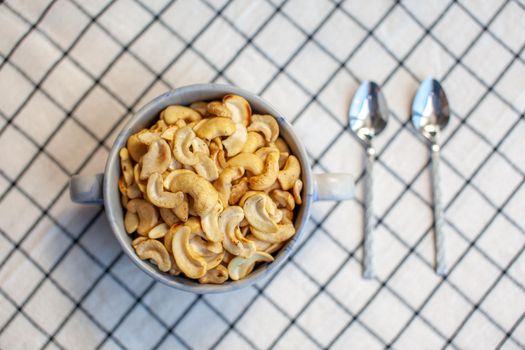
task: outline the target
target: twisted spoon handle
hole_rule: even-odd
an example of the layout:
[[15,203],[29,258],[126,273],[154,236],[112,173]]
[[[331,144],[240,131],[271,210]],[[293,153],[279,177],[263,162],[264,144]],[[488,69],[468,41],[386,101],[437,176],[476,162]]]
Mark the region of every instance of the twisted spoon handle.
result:
[[432,181],[433,202],[434,220],[435,246],[435,265],[436,273],[441,276],[446,275],[447,271],[445,247],[444,235],[442,230],[443,222],[443,212],[441,200],[440,180],[439,169],[439,156],[440,146],[436,143],[431,144],[431,159]]
[[373,261],[374,252],[373,251],[373,243],[374,239],[373,234],[375,223],[373,208],[373,168],[375,157],[375,150],[371,145],[367,147],[365,186],[364,193],[365,215],[364,251],[363,268],[363,277],[367,279],[375,278],[375,271]]

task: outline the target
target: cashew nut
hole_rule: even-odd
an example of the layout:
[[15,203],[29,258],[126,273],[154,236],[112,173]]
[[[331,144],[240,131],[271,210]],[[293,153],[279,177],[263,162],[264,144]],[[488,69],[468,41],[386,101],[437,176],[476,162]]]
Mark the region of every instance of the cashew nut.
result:
[[219,265],[214,268],[207,271],[206,273],[203,277],[199,278],[199,283],[206,284],[221,284],[225,282],[228,278],[228,269],[221,265]]
[[245,126],[241,123],[235,123],[235,131],[232,135],[227,138],[222,142],[227,151],[228,158],[234,156],[241,152],[247,140],[247,130]]
[[243,278],[247,276],[253,269],[256,263],[261,262],[270,262],[274,260],[273,256],[267,253],[257,251],[250,256],[246,258],[238,256],[231,260],[228,265],[228,270],[230,278],[235,281]]
[[274,144],[278,148],[281,153],[290,153],[290,149],[286,142],[280,137],[278,138],[277,138]]
[[139,223],[139,218],[137,214],[129,211],[126,211],[126,213],[124,219],[124,226],[127,233],[130,234],[136,231],[138,227]]
[[134,248],[139,244],[147,240],[148,240],[148,238],[144,236],[140,236],[136,238],[131,242],[132,247]]
[[205,275],[207,270],[206,261],[193,251],[189,243],[191,236],[191,231],[189,227],[185,226],[180,226],[174,231],[172,242],[172,250],[177,265],[180,269],[187,277],[196,279]]
[[250,105],[244,98],[238,95],[228,94],[223,97],[223,102],[226,107],[230,110],[231,114],[231,119],[236,123],[242,123],[245,127],[249,125],[252,112]]
[[210,241],[215,242],[219,242],[223,241],[224,236],[223,231],[220,230],[219,225],[219,216],[223,209],[223,207],[220,202],[216,202],[216,204],[212,210],[205,215],[201,215],[201,225],[203,230],[206,235],[206,238]]
[[270,196],[275,203],[277,204],[278,208],[286,208],[290,210],[294,210],[295,206],[294,196],[290,193],[286,191],[276,189],[270,192]]
[[279,167],[278,163],[279,159],[279,153],[277,149],[272,149],[268,154],[264,162],[264,168],[262,173],[256,176],[252,176],[249,180],[249,184],[250,188],[257,190],[263,190],[271,186],[275,181],[279,173]]
[[254,131],[251,131],[247,133],[247,139],[243,147],[242,152],[250,153],[254,153],[260,148],[264,146],[266,142],[263,136],[259,133]]
[[245,176],[241,181],[231,187],[231,189],[229,199],[229,203],[230,205],[234,205],[238,203],[243,196],[245,195],[249,188],[248,184],[248,180]]
[[207,140],[211,140],[217,137],[229,136],[233,134],[236,130],[235,123],[231,119],[223,117],[213,117],[215,118],[206,119],[198,129],[196,132],[199,137]]
[[247,237],[247,238],[252,241],[255,245],[256,246],[256,250],[259,251],[265,252],[269,254],[271,254],[279,250],[284,244],[285,243],[272,243],[260,240],[251,234]]
[[142,158],[142,166],[140,176],[140,180],[145,180],[152,174],[156,172],[163,173],[168,167],[171,161],[171,150],[169,146],[166,141],[162,139],[158,139],[149,146],[148,151]]
[[181,174],[184,173],[189,173],[193,174],[195,173],[191,170],[185,169],[177,169],[168,173],[164,176],[163,185],[165,189],[169,190],[171,185],[171,183],[176,176]]
[[170,226],[175,225],[173,224],[178,224],[182,221],[177,217],[172,209],[164,208],[159,208],[159,212],[161,217],[164,222]]
[[264,163],[259,157],[252,153],[241,153],[228,160],[227,165],[231,167],[239,166],[244,168],[246,171],[250,171],[253,174],[258,175],[262,173],[264,167]]
[[301,205],[302,203],[301,193],[303,186],[303,182],[299,179],[297,179],[294,184],[293,187],[293,194],[295,202],[297,205]]
[[171,182],[170,187],[171,192],[176,192],[181,191],[192,197],[194,202],[193,206],[195,211],[199,216],[203,216],[209,213],[216,205],[218,201],[218,194],[214,187],[204,178],[196,174],[187,172],[189,173],[182,173],[175,176]]
[[148,178],[147,188],[147,192],[148,198],[152,204],[158,207],[165,208],[175,208],[179,205],[181,205],[184,200],[184,196],[182,192],[173,193],[165,191],[164,192],[162,175],[158,173],[154,173]]
[[149,147],[149,146],[160,138],[160,133],[149,131],[141,133],[138,134],[138,139],[144,144]]
[[271,232],[263,231],[259,230],[252,226],[251,233],[256,237],[261,240],[272,243],[278,243],[283,242],[287,240],[295,234],[295,226],[291,223],[286,223],[284,224],[279,224],[276,232]]
[[194,110],[204,117],[206,115],[207,111],[207,105],[208,103],[203,101],[200,101],[190,104],[190,108]]
[[136,163],[134,167],[134,182],[142,193],[146,193],[147,185],[147,181],[141,180],[140,176],[141,172],[141,165],[140,163]]
[[148,233],[148,237],[152,239],[158,239],[164,237],[169,230],[169,226],[165,223],[162,223],[152,228]]
[[219,228],[224,234],[224,239],[223,243],[226,250],[232,254],[240,256],[247,257],[255,252],[255,245],[244,237],[241,233],[239,226],[244,217],[244,213],[242,208],[238,206],[232,206],[225,209],[221,214],[219,218]]
[[130,186],[133,182],[133,167],[128,150],[125,147],[120,150],[119,155],[120,157],[122,174],[125,182],[127,186]]
[[243,206],[245,216],[247,220],[253,229],[257,229],[261,231],[266,232],[272,233],[277,232],[278,226],[275,221],[271,218],[269,213],[267,209],[267,200],[271,200],[267,195],[260,193],[255,193],[247,198]]
[[160,119],[155,124],[150,127],[150,130],[154,132],[158,132],[160,133],[164,132],[167,128],[168,127],[164,120]]
[[182,120],[186,122],[192,122],[197,121],[201,119],[201,115],[199,113],[188,107],[177,105],[169,106],[161,112],[160,117],[169,125],[176,124],[177,121]]
[[168,251],[166,249],[163,244],[156,240],[149,239],[139,243],[134,247],[136,252],[140,259],[145,260],[152,260],[156,264],[160,271],[165,272],[169,271],[172,266]]
[[177,230],[181,225],[175,224],[171,226],[170,227],[168,231],[163,238],[163,241],[164,245],[169,253],[171,254],[173,252],[172,249],[172,243],[174,235]]
[[301,171],[300,163],[296,157],[292,155],[290,155],[287,160],[283,170],[279,171],[278,177],[277,178],[280,183],[283,190],[287,190],[291,189],[299,178]]
[[205,154],[200,152],[196,154],[196,156],[199,162],[193,166],[198,175],[202,176],[204,178],[209,181],[215,181],[219,176],[219,171],[215,162]]
[[220,117],[225,117],[229,118],[232,116],[231,112],[227,107],[226,105],[219,101],[213,101],[207,104],[207,112],[213,115]]
[[176,131],[174,140],[173,151],[174,157],[181,163],[185,165],[194,165],[199,161],[195,155],[191,150],[192,145],[194,140],[196,136],[194,131],[190,127],[187,126],[180,128]]
[[275,142],[279,134],[279,127],[277,122],[273,116],[269,115],[260,115],[254,114],[251,118],[251,123],[248,128],[248,131],[259,131],[264,135],[267,142],[271,143]]
[[158,216],[157,209],[150,203],[143,199],[133,199],[128,202],[127,209],[129,212],[138,214],[139,219],[139,223],[137,229],[137,233],[141,235],[147,235],[150,229],[154,227],[158,222]]
[[244,174],[244,168],[240,167],[227,167],[220,175],[216,182],[215,180],[214,186],[217,190],[219,195],[219,199],[220,199],[224,207],[227,207],[229,202],[232,185],[231,183],[233,180],[241,178]]
[[131,135],[128,139],[127,143],[127,147],[129,154],[134,161],[138,162],[148,150],[148,146],[140,141],[139,136],[142,133],[148,132],[147,130],[143,130],[138,133]]
[[[182,200],[173,210],[178,219],[184,222],[188,221],[189,215],[189,202],[187,197],[185,193],[182,196]],[[181,192],[176,192],[179,193],[183,193]]]
[[169,127],[161,134],[161,138],[165,139],[167,141],[172,141],[176,132],[178,129],[178,127],[174,125]]

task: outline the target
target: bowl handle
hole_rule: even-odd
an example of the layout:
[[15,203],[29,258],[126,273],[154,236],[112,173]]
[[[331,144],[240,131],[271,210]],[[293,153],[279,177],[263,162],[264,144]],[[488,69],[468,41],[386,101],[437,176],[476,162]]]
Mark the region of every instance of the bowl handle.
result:
[[314,174],[314,200],[319,201],[333,200],[334,201],[348,200],[354,198],[355,192],[355,186],[353,177],[349,174],[335,173],[327,173],[325,174]]
[[104,174],[98,174],[93,176],[88,176],[76,175],[71,178],[69,187],[71,200],[77,203],[88,204],[103,204],[103,191],[102,187]]

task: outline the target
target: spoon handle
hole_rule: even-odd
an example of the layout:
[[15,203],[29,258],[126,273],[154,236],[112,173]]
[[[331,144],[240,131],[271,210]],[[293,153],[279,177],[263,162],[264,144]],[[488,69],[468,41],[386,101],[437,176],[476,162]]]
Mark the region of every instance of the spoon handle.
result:
[[440,158],[439,156],[440,146],[436,143],[431,144],[431,159],[432,181],[433,202],[434,220],[435,246],[435,265],[436,273],[441,276],[446,275],[447,271],[445,248],[444,235],[442,230],[443,222],[443,212],[441,200],[440,180],[439,169]]
[[373,234],[375,223],[373,208],[373,171],[375,156],[375,150],[372,146],[368,146],[366,151],[367,155],[366,160],[366,166],[365,187],[364,191],[365,217],[364,249],[363,270],[363,278],[370,279],[375,277],[375,272],[373,260],[373,243],[374,239]]

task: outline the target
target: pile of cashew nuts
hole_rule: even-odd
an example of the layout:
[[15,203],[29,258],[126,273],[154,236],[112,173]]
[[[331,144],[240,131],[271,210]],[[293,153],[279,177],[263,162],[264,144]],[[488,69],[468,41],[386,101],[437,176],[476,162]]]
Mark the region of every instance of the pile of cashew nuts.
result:
[[183,274],[202,283],[222,284],[226,281],[243,279],[252,272],[256,264],[273,261],[273,255],[295,234],[294,211],[302,202],[301,195],[302,187],[300,162],[290,151],[289,147],[279,135],[279,125],[273,116],[252,114],[250,105],[242,96],[226,94],[221,101],[196,102],[188,106],[172,105],[163,110],[155,124],[130,136],[125,147],[120,150],[122,176],[118,182],[125,210],[124,225],[127,233],[132,235],[132,245],[140,259],[152,261],[160,271],[173,275]]

